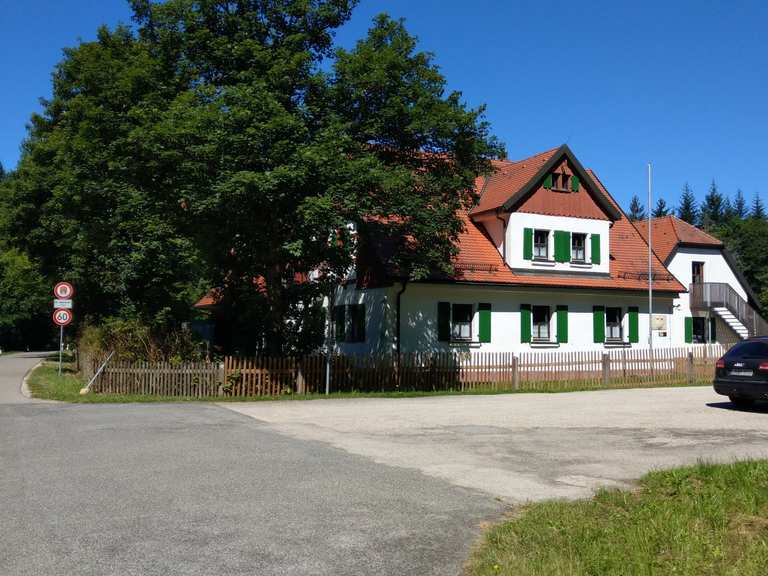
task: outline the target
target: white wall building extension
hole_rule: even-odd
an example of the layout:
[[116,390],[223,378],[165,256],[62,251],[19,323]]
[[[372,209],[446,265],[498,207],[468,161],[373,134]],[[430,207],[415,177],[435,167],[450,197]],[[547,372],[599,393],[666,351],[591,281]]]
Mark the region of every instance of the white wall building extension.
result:
[[[648,348],[648,298],[643,294],[565,289],[546,289],[480,286],[475,285],[410,283],[401,297],[401,352],[442,352],[451,351],[492,352],[520,352],[538,350],[605,350],[618,347]],[[336,342],[336,351],[347,354],[375,354],[395,351],[396,300],[400,285],[370,290],[359,290],[350,285],[338,291],[335,304],[343,306],[364,304],[367,321],[365,342]],[[471,306],[470,340],[441,341],[439,337],[439,302]],[[683,325],[677,326],[673,320],[672,298],[668,295],[654,298],[654,317],[663,318],[667,329],[654,331],[654,346],[668,347],[683,339]],[[549,307],[548,342],[536,341],[524,342],[522,307]],[[603,307],[602,314],[609,308],[620,308],[621,341],[595,342],[595,306]],[[490,338],[481,343],[481,304],[490,305]],[[558,334],[558,306],[567,307],[567,335]],[[637,309],[637,341],[630,342],[631,308]]]

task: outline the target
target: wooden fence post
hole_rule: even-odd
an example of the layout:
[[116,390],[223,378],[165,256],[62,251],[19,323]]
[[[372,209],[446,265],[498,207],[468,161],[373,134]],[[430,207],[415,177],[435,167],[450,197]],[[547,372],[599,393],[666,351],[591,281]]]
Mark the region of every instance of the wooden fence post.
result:
[[694,358],[693,351],[689,350],[687,354],[687,379],[689,384],[693,384],[694,380]]
[[517,355],[513,354],[512,357],[512,373],[513,389],[519,389],[519,360]]
[[214,385],[216,386],[216,393],[219,397],[224,395],[224,387],[226,384],[226,366],[227,358],[225,361],[221,363],[219,363],[216,377],[216,381]]
[[607,387],[610,381],[610,358],[609,353],[603,352],[602,357],[602,379],[603,385]]

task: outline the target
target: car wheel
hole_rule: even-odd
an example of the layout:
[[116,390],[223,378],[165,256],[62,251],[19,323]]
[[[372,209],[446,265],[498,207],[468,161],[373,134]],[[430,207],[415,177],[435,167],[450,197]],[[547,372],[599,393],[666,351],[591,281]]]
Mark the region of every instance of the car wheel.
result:
[[731,395],[729,398],[732,404],[740,408],[744,408],[752,406],[754,403],[753,399],[736,396]]

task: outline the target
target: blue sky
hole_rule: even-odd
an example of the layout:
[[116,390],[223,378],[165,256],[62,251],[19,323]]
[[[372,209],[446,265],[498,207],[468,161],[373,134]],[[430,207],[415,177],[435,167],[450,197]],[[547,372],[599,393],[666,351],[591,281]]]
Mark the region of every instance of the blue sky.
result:
[[[521,158],[566,142],[586,166],[594,168],[610,191],[626,207],[633,192],[646,197],[646,162],[654,163],[654,192],[676,205],[683,182],[688,181],[700,199],[714,177],[722,191],[732,194],[740,186],[750,200],[755,192],[768,197],[768,167],[764,154],[768,123],[768,75],[765,61],[768,56],[768,2],[750,1],[579,2],[482,0],[362,0],[352,20],[338,34],[338,44],[349,48],[364,35],[374,15],[381,12],[406,19],[407,28],[419,37],[421,49],[434,52],[451,88],[462,91],[469,105],[485,104],[495,134],[506,143],[510,159]],[[50,95],[50,74],[63,48],[94,37],[98,24],[114,25],[131,19],[126,0],[0,0],[0,64],[4,88],[0,93],[0,160],[6,168],[15,166],[30,113],[39,109],[38,98]]]

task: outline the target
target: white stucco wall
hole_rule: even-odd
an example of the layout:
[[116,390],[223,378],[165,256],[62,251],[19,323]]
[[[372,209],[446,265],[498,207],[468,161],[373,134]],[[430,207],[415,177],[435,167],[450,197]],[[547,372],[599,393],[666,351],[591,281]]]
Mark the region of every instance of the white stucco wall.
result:
[[339,353],[350,354],[381,354],[393,352],[395,339],[394,332],[396,316],[395,304],[398,287],[375,288],[360,290],[353,281],[344,286],[337,289],[334,300],[334,305],[357,304],[364,304],[366,317],[366,342],[334,342],[334,350]]
[[[612,293],[607,291],[584,292],[546,289],[536,290],[505,287],[492,287],[410,283],[402,297],[401,310],[402,352],[465,350],[488,352],[519,352],[543,349],[576,350],[604,350],[611,346],[593,343],[593,305],[620,306],[623,312],[623,334],[626,341],[629,333],[627,308],[634,305],[639,308],[639,342],[632,344],[632,348],[646,348],[648,328],[647,297],[643,294]],[[337,303],[366,303],[366,343],[341,343],[336,345],[337,351],[350,354],[375,354],[394,350],[395,300],[399,285],[387,289],[359,290],[351,285],[337,294]],[[569,341],[553,348],[542,348],[534,344],[521,343],[520,304],[547,305],[551,308],[550,334],[556,339],[556,305],[567,305],[569,309]],[[471,344],[439,342],[437,335],[437,304],[441,301],[470,304],[474,307],[472,334],[474,340]],[[678,328],[672,321],[672,298],[656,298],[653,312],[667,317],[668,330],[664,338],[656,331],[653,344],[657,347],[671,346],[676,337],[676,331],[683,332],[682,322]],[[491,343],[478,343],[479,318],[477,311],[477,303],[490,303],[492,307],[491,318]]]
[[[536,271],[553,271],[575,273],[595,273],[608,274],[610,261],[609,254],[609,245],[610,225],[609,221],[514,212],[510,214],[506,233],[507,253],[507,263],[514,269],[522,269]],[[585,251],[587,264],[561,263],[554,263],[554,234],[556,230],[587,234]],[[524,259],[523,246],[525,228],[549,230],[549,255],[551,262],[544,263]],[[591,234],[599,234],[601,246],[601,262],[598,266],[591,264]]]

